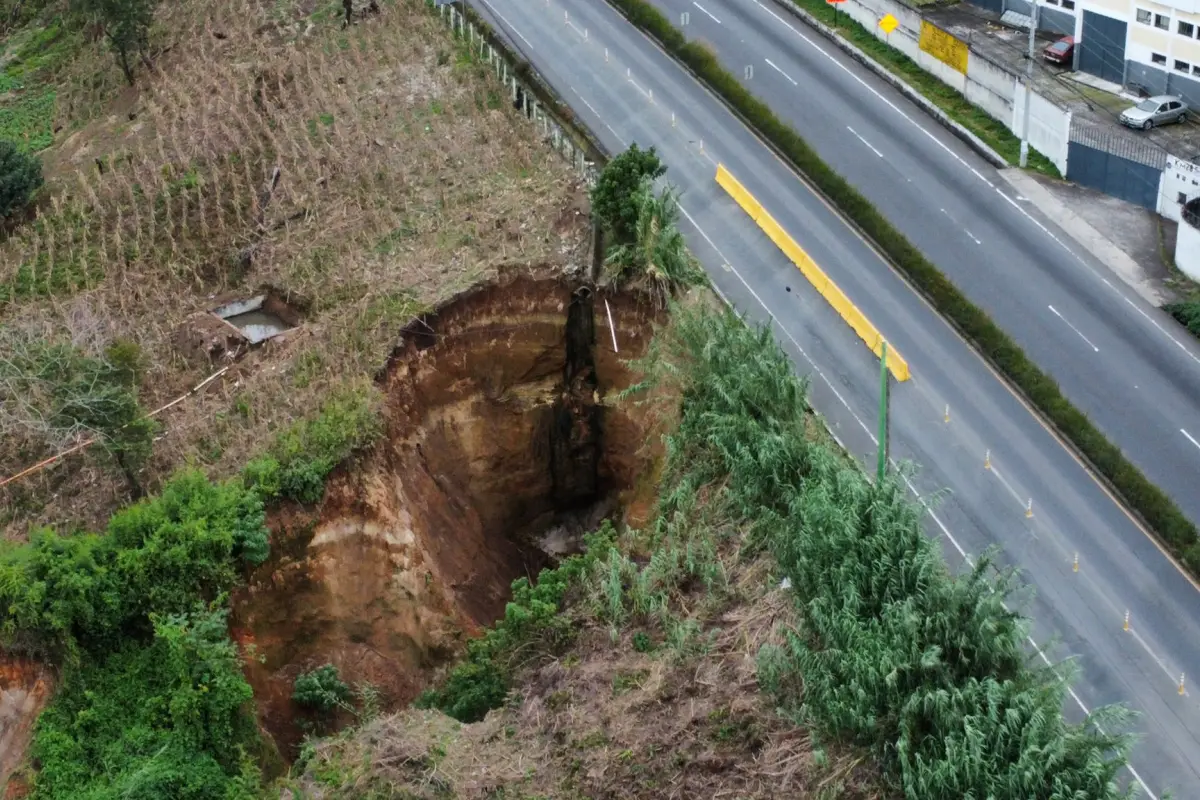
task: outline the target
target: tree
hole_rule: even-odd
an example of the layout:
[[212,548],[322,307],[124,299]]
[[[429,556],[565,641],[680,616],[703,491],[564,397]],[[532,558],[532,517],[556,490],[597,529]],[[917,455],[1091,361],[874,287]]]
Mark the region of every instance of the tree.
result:
[[679,211],[674,191],[669,186],[656,195],[650,177],[644,177],[642,183],[632,194],[631,205],[635,213],[632,242],[618,245],[609,251],[606,261],[612,275],[619,280],[634,277],[642,277],[649,281],[652,290],[663,302],[676,287],[698,283],[702,275],[695,266],[677,225]]
[[43,184],[42,165],[37,157],[18,150],[15,144],[9,141],[0,141],[0,217],[8,217],[14,212],[26,206],[34,193]]
[[153,0],[82,0],[85,10],[95,16],[103,26],[105,35],[130,86],[134,85],[133,67],[136,59],[144,59],[149,45],[149,32],[157,2]]
[[0,433],[33,436],[52,447],[60,447],[82,436],[95,436],[126,477],[135,497],[144,493],[137,475],[151,454],[156,424],[142,411],[137,392],[142,366],[138,346],[122,339],[109,344],[101,355],[88,355],[69,343],[43,339],[36,331],[6,329],[0,343]]
[[591,193],[591,202],[594,218],[611,237],[614,245],[627,245],[634,243],[639,211],[637,194],[645,181],[652,181],[663,175],[667,169],[659,159],[654,148],[641,150],[636,143],[607,163]]

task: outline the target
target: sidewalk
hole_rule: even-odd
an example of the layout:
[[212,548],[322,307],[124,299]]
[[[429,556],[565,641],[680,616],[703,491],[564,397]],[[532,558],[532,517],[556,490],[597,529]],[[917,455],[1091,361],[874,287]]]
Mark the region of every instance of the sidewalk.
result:
[[1153,212],[1096,191],[1034,173],[1011,168],[1000,172],[1017,193],[1019,201],[1027,201],[1060,226],[1078,246],[1092,255],[1151,304],[1160,306],[1176,299],[1176,294],[1169,284],[1175,278],[1163,259],[1163,252],[1173,252],[1175,223],[1160,217]]

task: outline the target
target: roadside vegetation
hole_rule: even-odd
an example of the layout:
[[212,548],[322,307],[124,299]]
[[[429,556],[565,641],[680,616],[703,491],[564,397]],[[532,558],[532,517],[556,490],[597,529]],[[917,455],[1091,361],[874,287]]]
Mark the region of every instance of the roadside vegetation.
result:
[[611,4],[697,74],[709,87],[732,105],[844,214],[864,231],[919,291],[1051,422],[1147,525],[1192,575],[1200,576],[1200,537],[1195,526],[1163,491],[1145,477],[1095,425],[1064,396],[1054,380],[1031,361],[1013,340],[976,306],[854,188],[828,166],[794,130],[779,119],[768,106],[746,89],[701,43],[688,41],[659,10],[642,0],[609,0]]
[[[696,303],[679,308],[638,365],[646,378],[622,399],[630,403],[652,388],[668,386],[682,403],[662,410],[666,451],[653,521],[642,530],[621,530],[607,523],[587,540],[587,551],[529,581],[518,580],[504,619],[471,646],[467,659],[421,701],[471,725],[447,728],[428,715],[408,712],[313,746],[296,783],[347,798],[351,786],[422,797],[456,796],[485,780],[507,792],[555,796],[602,791],[620,783],[627,796],[651,797],[670,775],[672,789],[728,780],[712,753],[761,751],[768,780],[789,727],[802,726],[790,752],[796,789],[822,787],[818,796],[940,798],[1115,798],[1129,796],[1117,782],[1131,740],[1119,731],[1126,717],[1119,708],[1099,709],[1079,726],[1064,721],[1062,710],[1073,671],[1068,663],[1044,668],[1024,647],[1029,622],[1003,605],[1020,587],[1013,574],[996,576],[985,558],[970,573],[952,575],[920,523],[923,511],[892,476],[876,486],[832,445],[807,406],[806,387],[768,330],[751,330],[735,314]],[[641,738],[624,716],[650,714],[665,721],[655,739]],[[745,776],[739,795],[765,797],[779,788]],[[672,703],[688,704],[688,696],[705,712],[680,725]],[[504,754],[526,754],[524,773],[504,775]],[[609,692],[596,691],[598,674],[612,682]],[[437,781],[443,795],[416,791]],[[403,753],[407,770],[388,769]],[[737,661],[748,671],[734,679]],[[363,737],[378,749],[365,753]]]

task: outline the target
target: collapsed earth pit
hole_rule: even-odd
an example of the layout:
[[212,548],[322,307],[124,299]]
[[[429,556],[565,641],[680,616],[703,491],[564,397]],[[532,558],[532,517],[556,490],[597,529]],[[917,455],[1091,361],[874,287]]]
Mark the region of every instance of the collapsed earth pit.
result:
[[[282,509],[272,513],[273,554],[235,603],[235,637],[253,649],[248,668],[263,723],[286,755],[294,755],[302,732],[290,696],[296,675],[325,663],[333,663],[348,683],[367,681],[379,690],[385,708],[410,702],[424,686],[433,670],[459,652],[466,639],[501,616],[513,581],[578,548],[581,535],[617,511],[652,461],[649,410],[614,398],[636,378],[623,361],[642,355],[663,312],[641,293],[603,290],[555,275],[520,273],[477,286],[407,326],[378,381],[385,395],[385,436],[372,451],[334,473],[318,510]],[[611,311],[620,353],[614,352],[607,310]]]

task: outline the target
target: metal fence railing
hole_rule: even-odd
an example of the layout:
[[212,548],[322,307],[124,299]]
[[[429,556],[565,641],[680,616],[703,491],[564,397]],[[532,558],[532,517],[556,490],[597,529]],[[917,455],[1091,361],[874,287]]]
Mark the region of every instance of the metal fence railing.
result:
[[596,164],[588,158],[588,152],[576,144],[565,125],[536,96],[532,89],[519,79],[505,54],[491,45],[487,39],[469,19],[453,5],[439,3],[435,0],[427,0],[427,5],[436,11],[457,38],[465,42],[472,54],[493,67],[495,76],[505,88],[512,104],[532,122],[542,138],[567,160],[590,188],[594,185],[598,172]]
[[1088,146],[1106,153],[1161,170],[1166,167],[1168,154],[1166,150],[1155,144],[1143,141],[1124,131],[1112,127],[1091,123],[1073,116],[1070,129],[1070,141]]

